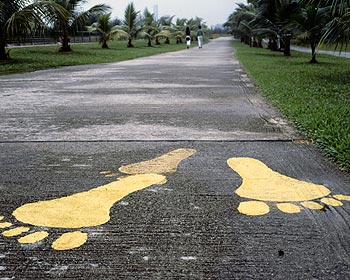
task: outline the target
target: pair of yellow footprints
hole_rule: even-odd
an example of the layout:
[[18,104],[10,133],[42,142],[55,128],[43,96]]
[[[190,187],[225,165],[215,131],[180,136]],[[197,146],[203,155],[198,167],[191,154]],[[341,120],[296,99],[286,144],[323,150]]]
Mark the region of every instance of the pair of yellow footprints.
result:
[[[178,149],[151,160],[120,167],[119,171],[129,175],[108,184],[87,191],[56,199],[26,204],[16,209],[12,214],[19,221],[33,226],[42,227],[72,229],[80,229],[104,224],[110,220],[109,212],[114,203],[120,200],[129,194],[153,185],[158,185],[166,183],[166,178],[163,174],[176,172],[178,164],[183,160],[193,155],[196,151],[192,149]],[[338,195],[327,197],[330,193],[329,189],[323,186],[297,180],[280,174],[270,169],[262,162],[252,158],[230,158],[226,163],[242,177],[242,184],[236,191],[237,195],[254,200],[240,203],[238,209],[240,213],[248,215],[263,215],[270,211],[267,202],[278,202],[276,205],[278,209],[286,213],[297,213],[301,211],[302,207],[321,210],[325,207],[319,203],[310,200],[321,198],[322,203],[333,206],[342,206],[341,200],[350,200],[350,196]],[[79,247],[87,241],[87,234],[79,230],[71,232],[64,233],[52,243],[52,248],[56,250],[67,250]],[[35,243],[44,239],[49,235],[47,231],[38,231],[27,234],[31,229],[27,226],[19,226],[3,231],[2,235],[7,237],[22,236],[17,240],[21,243]],[[0,215],[0,228],[10,228],[13,224],[1,221],[5,218]],[[110,171],[100,172],[108,176],[113,175]]]

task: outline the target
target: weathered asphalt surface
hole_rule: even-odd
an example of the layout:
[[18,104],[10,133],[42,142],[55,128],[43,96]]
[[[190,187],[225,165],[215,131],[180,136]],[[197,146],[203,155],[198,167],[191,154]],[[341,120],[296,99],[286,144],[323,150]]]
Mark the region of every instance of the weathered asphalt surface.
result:
[[265,102],[255,89],[236,59],[228,39],[217,39],[201,49],[192,49],[119,63],[73,67],[0,77],[0,214],[15,224],[20,224],[10,215],[16,208],[26,203],[60,197],[90,189],[114,180],[98,174],[102,170],[114,170],[123,165],[153,158],[178,148],[194,148],[198,153],[181,163],[177,172],[167,176],[168,181],[165,185],[152,187],[132,194],[114,205],[110,212],[111,220],[102,226],[81,229],[89,235],[88,241],[79,248],[66,251],[55,251],[49,247],[56,236],[68,230],[44,228],[52,234],[38,245],[19,245],[14,238],[0,237],[0,279],[210,279],[350,279],[350,205],[346,201],[342,207],[328,207],[325,211],[305,210],[293,215],[280,212],[271,205],[271,212],[263,216],[249,217],[237,212],[238,203],[245,200],[234,193],[241,183],[241,178],[227,166],[226,159],[233,157],[252,157],[260,160],[278,172],[302,180],[325,185],[335,194],[350,194],[350,178],[322,157],[314,147],[301,139],[279,113]]

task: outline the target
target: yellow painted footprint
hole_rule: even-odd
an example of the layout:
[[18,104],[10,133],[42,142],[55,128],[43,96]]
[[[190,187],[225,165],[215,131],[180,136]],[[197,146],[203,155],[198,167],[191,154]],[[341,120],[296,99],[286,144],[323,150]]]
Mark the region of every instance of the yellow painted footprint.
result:
[[[67,250],[79,247],[87,241],[87,233],[80,231],[85,227],[90,227],[104,224],[110,220],[109,212],[114,203],[122,199],[129,194],[148,187],[152,185],[162,184],[166,183],[166,177],[159,173],[172,173],[176,171],[179,163],[194,154],[196,150],[188,149],[179,149],[166,154],[152,160],[125,166],[120,168],[122,172],[135,175],[119,178],[118,180],[96,188],[87,191],[56,199],[25,204],[13,211],[13,216],[19,221],[27,225],[52,228],[75,229],[77,231],[67,232],[63,234],[53,242],[51,247],[56,250]],[[46,231],[35,231],[27,234],[31,229],[27,226],[20,226],[14,227],[11,223],[3,221],[4,217],[0,215],[0,228],[11,228],[2,232],[2,235],[7,237],[22,236],[17,240],[21,243],[36,243],[46,238],[50,234]]]
[[[302,181],[288,177],[272,170],[262,162],[253,158],[229,158],[227,164],[242,177],[242,185],[235,191],[238,196],[254,200],[239,203],[238,212],[247,215],[263,215],[270,212],[270,208],[267,202],[274,202],[280,211],[291,214],[300,212],[304,207],[315,210],[320,210],[324,209],[324,205],[337,206],[343,206],[342,200],[350,201],[350,196],[340,195],[333,195],[333,197],[326,197],[332,192],[324,186]],[[314,200],[319,199],[325,205],[315,201]]]

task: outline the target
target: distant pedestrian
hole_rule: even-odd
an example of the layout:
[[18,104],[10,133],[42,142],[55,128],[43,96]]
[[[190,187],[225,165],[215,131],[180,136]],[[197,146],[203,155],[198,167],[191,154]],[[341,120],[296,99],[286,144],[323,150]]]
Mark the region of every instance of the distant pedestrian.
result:
[[198,42],[198,46],[201,50],[203,43],[203,32],[200,25],[199,24],[197,34]]
[[187,25],[185,33],[186,35],[186,39],[185,37],[186,41],[187,49],[189,49],[191,44],[191,43],[190,29]]

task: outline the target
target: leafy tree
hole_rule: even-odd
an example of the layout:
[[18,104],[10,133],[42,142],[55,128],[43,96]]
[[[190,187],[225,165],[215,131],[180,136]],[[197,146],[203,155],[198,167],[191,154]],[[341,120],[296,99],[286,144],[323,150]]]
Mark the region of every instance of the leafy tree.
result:
[[112,21],[111,20],[111,13],[109,13],[104,15],[100,15],[97,22],[92,24],[91,26],[87,26],[88,30],[92,32],[97,32],[100,34],[100,38],[99,42],[102,46],[102,48],[108,48],[108,41],[114,38],[117,38],[124,37],[128,38],[128,34],[124,31],[117,28],[117,26],[114,26]]

